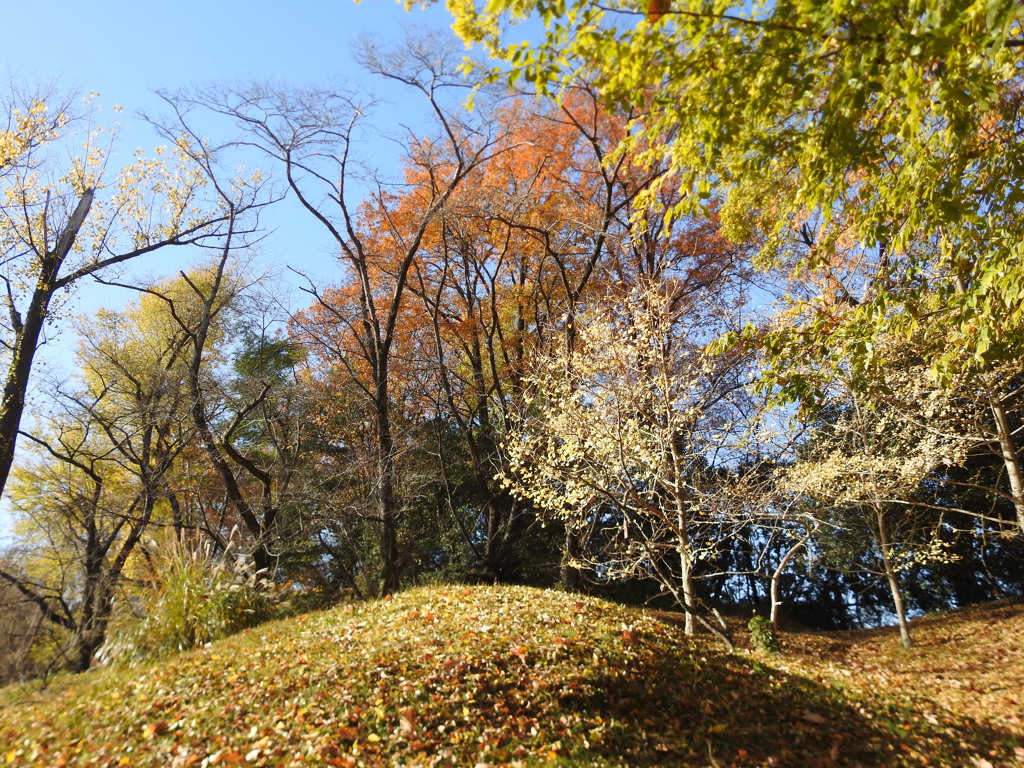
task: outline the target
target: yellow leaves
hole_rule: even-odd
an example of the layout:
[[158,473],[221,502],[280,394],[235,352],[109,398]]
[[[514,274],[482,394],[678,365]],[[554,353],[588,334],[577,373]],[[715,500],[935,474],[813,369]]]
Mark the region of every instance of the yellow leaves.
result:
[[[89,215],[77,235],[67,271],[93,264],[119,250],[136,250],[175,238],[182,230],[194,228],[220,216],[219,196],[208,194],[206,173],[193,157],[197,150],[182,143],[169,150],[161,149],[152,157],[137,151],[131,161],[119,168],[114,165],[111,151],[120,127],[89,126],[78,140],[67,115],[50,113],[45,103],[37,101],[24,108],[10,111],[6,128],[0,131],[0,238],[0,251],[22,254],[8,263],[13,287],[22,286],[15,299],[34,285],[35,260],[51,251],[70,213],[87,189],[98,190]],[[258,174],[234,182],[233,191],[241,198],[261,183]],[[67,157],[58,165],[50,146],[59,141],[67,144]]]
[[176,148],[169,151],[166,147],[158,147],[151,158],[143,153],[136,153],[134,161],[120,170],[113,185],[112,206],[117,211],[134,249],[143,248],[154,243],[174,238],[180,230],[192,228],[209,216],[209,207],[203,200],[202,193],[207,187],[207,180],[202,169],[185,154]]
[[47,106],[44,102],[36,100],[25,110],[16,109],[12,110],[11,116],[14,127],[0,132],[0,172],[57,138],[67,122],[67,117],[61,113],[50,117]]

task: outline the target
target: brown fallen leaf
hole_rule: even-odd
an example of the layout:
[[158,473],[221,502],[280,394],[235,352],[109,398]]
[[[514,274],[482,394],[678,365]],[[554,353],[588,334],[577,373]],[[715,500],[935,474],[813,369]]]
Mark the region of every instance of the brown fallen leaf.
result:
[[152,739],[166,732],[168,728],[168,724],[164,721],[154,723],[150,723],[143,727],[143,736],[147,739]]
[[399,714],[399,724],[401,733],[407,737],[415,733],[417,717],[415,710],[410,706],[401,710]]
[[241,765],[245,760],[245,756],[238,752],[231,750],[222,750],[212,757],[210,761],[210,765]]
[[801,716],[803,720],[810,723],[819,725],[828,723],[828,719],[821,715],[807,710],[802,710]]

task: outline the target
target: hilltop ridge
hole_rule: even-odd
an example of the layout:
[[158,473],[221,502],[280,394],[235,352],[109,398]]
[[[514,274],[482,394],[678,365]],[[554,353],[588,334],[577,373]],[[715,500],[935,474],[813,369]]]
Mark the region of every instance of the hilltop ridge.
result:
[[786,634],[781,657],[748,652],[727,655],[707,637],[686,638],[679,628],[640,611],[584,596],[518,587],[433,587],[262,625],[212,645],[132,669],[109,669],[58,678],[40,692],[38,684],[0,690],[0,764],[14,766],[390,766],[800,766],[1023,765],[1024,604],[1008,603],[915,621],[919,646],[902,650],[891,631]]

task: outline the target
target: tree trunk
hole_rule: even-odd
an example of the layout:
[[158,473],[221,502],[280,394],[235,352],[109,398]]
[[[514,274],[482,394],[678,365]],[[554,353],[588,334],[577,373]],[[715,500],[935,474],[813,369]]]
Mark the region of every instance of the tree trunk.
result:
[[1013,505],[1015,510],[1018,526],[1022,535],[1024,535],[1024,470],[1021,465],[1021,460],[1014,441],[1013,430],[1009,415],[999,395],[990,388],[988,392],[989,405],[994,418],[1001,455],[1007,472]]
[[102,616],[103,587],[102,558],[97,562],[93,553],[86,553],[86,559],[81,611],[75,628],[70,666],[73,672],[84,672],[90,667],[93,655],[102,643],[105,635],[105,620]]
[[[692,571],[692,563],[687,552],[680,548],[680,567],[682,571],[680,579],[683,598],[687,606],[696,607],[696,591]],[[687,610],[685,614],[684,631],[686,635],[692,635],[696,632],[695,625],[695,617],[692,610]]]
[[889,539],[888,528],[883,510],[876,510],[879,536],[879,544],[886,577],[889,584],[898,621],[902,643],[905,648],[912,648],[912,643],[906,613],[904,596],[891,557],[891,543]]
[[500,491],[487,501],[488,519],[488,537],[485,549],[485,562],[489,573],[500,583],[513,583],[519,580],[519,565],[515,546],[518,536],[522,529],[523,512],[519,509],[516,501],[507,491]]
[[729,652],[733,652],[735,647],[726,624],[719,613],[714,609],[710,611],[714,616],[718,625],[713,624],[707,617],[699,612],[695,602],[696,598],[695,584],[692,574],[692,563],[686,554],[686,561],[691,564],[685,568],[683,577],[675,578],[671,569],[659,559],[659,554],[647,541],[643,541],[651,565],[660,584],[668,590],[685,613],[684,632],[689,635],[694,634],[696,622],[704,627],[714,636],[720,640]]
[[563,588],[571,592],[580,592],[585,590],[586,582],[583,571],[575,565],[582,561],[583,549],[582,538],[579,532],[572,528],[567,522],[565,534],[565,549],[562,560],[560,577]]
[[181,329],[191,336],[192,349],[188,367],[188,384],[190,396],[190,412],[204,451],[224,486],[225,498],[237,511],[247,529],[254,538],[252,553],[253,563],[257,571],[269,571],[273,569],[276,559],[270,549],[269,540],[276,510],[272,502],[256,506],[250,503],[232,465],[242,467],[265,488],[264,500],[270,499],[270,478],[252,462],[245,459],[232,445],[231,425],[220,440],[215,436],[207,408],[202,376],[205,362],[205,352],[222,289],[227,262],[231,254],[230,247],[235,219],[231,219],[225,245],[215,266],[214,277],[208,289],[201,289],[191,282],[189,284],[204,306],[195,328],[179,322]]
[[105,641],[107,623],[109,619],[111,609],[109,596],[95,595],[93,599],[95,604],[90,608],[88,616],[83,616],[81,622],[76,630],[74,640],[70,663],[71,671],[78,673],[86,671],[91,667],[93,658]]
[[770,623],[773,630],[778,630],[778,613],[782,603],[780,595],[781,591],[781,578],[795,555],[804,548],[816,529],[805,527],[805,533],[784,555],[772,576],[770,590],[771,605],[770,612]]
[[57,288],[56,284],[60,270],[90,210],[94,194],[93,189],[86,189],[67,225],[58,238],[53,250],[41,255],[32,298],[24,317],[20,316],[11,299],[8,309],[15,336],[0,406],[0,494],[5,487],[12,465],[34,358],[48,313],[49,305]]
[[40,275],[32,300],[22,323],[16,325],[16,338],[0,405],[0,492],[5,486],[13,463],[18,433],[25,406],[25,397],[28,387],[34,358],[53,294],[50,285],[56,272],[55,267],[49,267]]
[[398,538],[400,515],[395,493],[396,482],[395,451],[390,422],[390,406],[386,374],[377,382],[375,402],[375,415],[377,439],[377,507],[380,529],[379,545],[381,562],[378,593],[382,595],[392,594],[398,590],[400,585],[402,558]]
[[692,558],[689,553],[689,542],[686,503],[677,493],[675,497],[676,521],[676,529],[675,534],[677,539],[676,546],[679,559],[681,589],[684,603],[688,608],[685,614],[685,634],[692,636],[695,632],[695,621],[694,610],[696,606],[696,598],[694,581],[692,572],[693,568]]

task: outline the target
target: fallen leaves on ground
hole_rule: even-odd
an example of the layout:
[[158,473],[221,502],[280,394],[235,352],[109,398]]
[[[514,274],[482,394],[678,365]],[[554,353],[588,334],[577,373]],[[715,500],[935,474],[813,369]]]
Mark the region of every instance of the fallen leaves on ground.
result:
[[1020,719],[1024,607],[1009,605],[999,615],[966,613],[918,623],[919,647],[904,653],[890,632],[784,635],[785,655],[725,654],[707,638],[685,638],[675,624],[596,599],[552,591],[505,587],[420,588],[382,601],[274,622],[157,664],[130,670],[107,670],[56,679],[44,690],[27,685],[0,691],[0,766],[345,766],[510,766],[815,766],[1024,765],[1024,734]]

